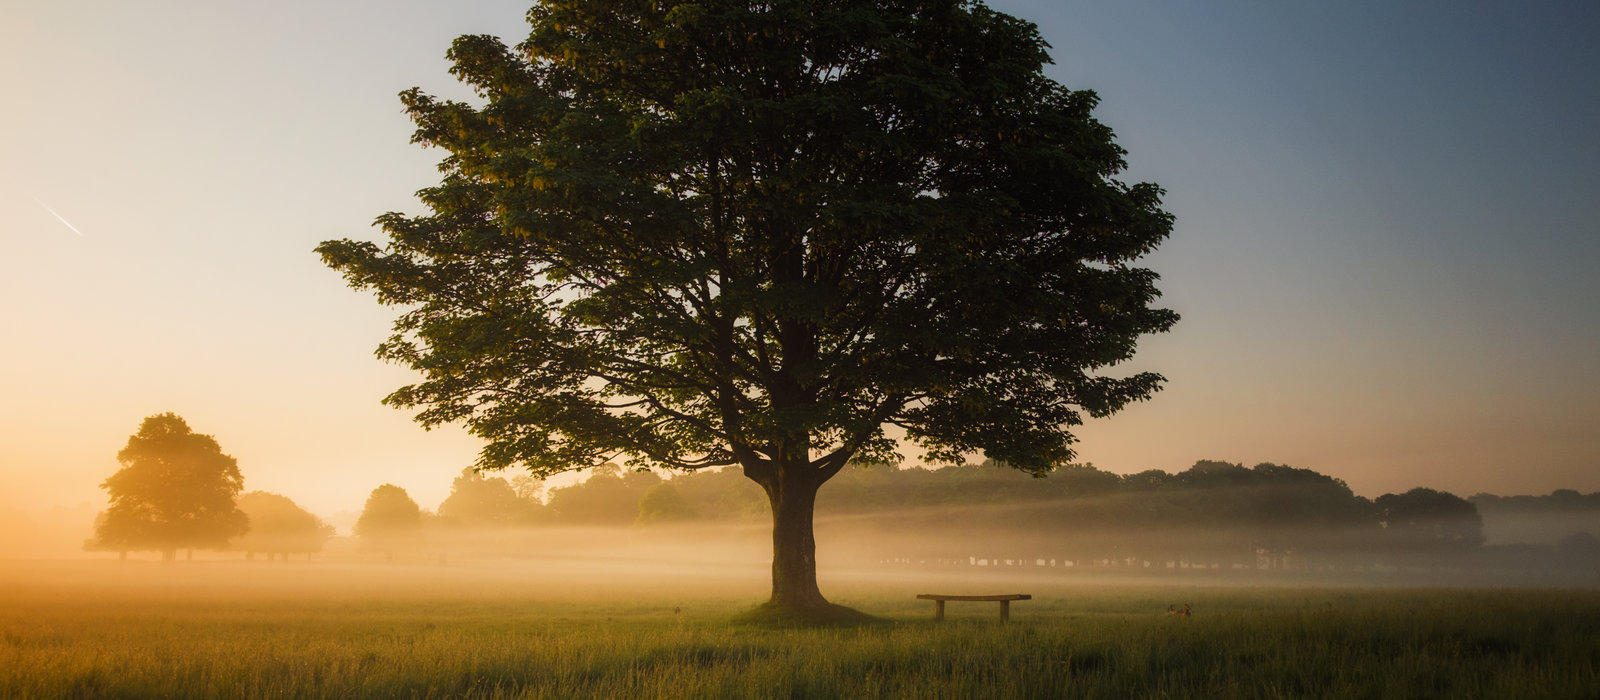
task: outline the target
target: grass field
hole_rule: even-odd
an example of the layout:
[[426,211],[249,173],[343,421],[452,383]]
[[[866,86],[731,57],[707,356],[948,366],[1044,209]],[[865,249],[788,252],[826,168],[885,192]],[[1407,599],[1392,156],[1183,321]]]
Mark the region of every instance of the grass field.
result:
[[[1117,697],[1600,698],[1600,593],[1589,591],[1276,587],[1063,578],[824,576],[824,588],[835,600],[885,619],[883,624],[837,629],[769,629],[733,623],[735,615],[762,599],[760,569],[713,571],[687,567],[646,572],[619,564],[455,564],[439,567],[319,562],[199,562],[171,565],[86,561],[66,563],[7,563],[0,577],[0,697],[325,698],[530,697],[868,698]],[[932,622],[932,603],[913,599],[919,592],[1027,592],[1036,599],[1013,604],[1013,622],[1001,626],[993,603],[950,604],[945,623]],[[1168,617],[1167,605],[1193,603],[1194,617]]]

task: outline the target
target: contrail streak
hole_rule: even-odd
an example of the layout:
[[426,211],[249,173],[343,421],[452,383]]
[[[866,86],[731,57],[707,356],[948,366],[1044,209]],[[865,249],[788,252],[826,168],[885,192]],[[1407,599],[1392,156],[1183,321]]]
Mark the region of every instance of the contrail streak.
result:
[[36,197],[29,195],[31,199],[54,216],[63,224],[68,228],[81,237],[85,236],[80,230],[52,208]]

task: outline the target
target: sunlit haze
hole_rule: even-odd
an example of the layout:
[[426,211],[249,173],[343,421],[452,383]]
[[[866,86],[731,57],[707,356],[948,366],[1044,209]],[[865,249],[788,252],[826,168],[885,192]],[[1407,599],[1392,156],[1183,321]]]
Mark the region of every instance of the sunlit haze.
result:
[[[1593,205],[1600,188],[1599,6],[1589,3],[1076,3],[994,0],[990,6],[1037,22],[1053,49],[1053,78],[1100,94],[1098,114],[1129,153],[1128,180],[1160,183],[1177,221],[1173,236],[1147,263],[1162,275],[1163,303],[1184,316],[1173,332],[1146,340],[1132,368],[1162,372],[1169,383],[1153,400],[1082,428],[1077,459],[1113,472],[1180,471],[1199,459],[1290,464],[1340,478],[1367,497],[1424,486],[1464,495],[1600,491],[1600,230]],[[395,94],[409,87],[465,98],[442,56],[455,35],[480,32],[520,41],[524,1],[206,3],[7,0],[0,16],[0,426],[0,510],[102,509],[116,454],[146,416],[174,411],[236,458],[248,489],[282,493],[324,518],[359,509],[375,485],[396,483],[431,510],[479,447],[459,429],[428,431],[378,401],[414,375],[373,358],[395,312],[352,290],[311,251],[327,238],[379,238],[371,220],[385,211],[419,212],[413,192],[436,182],[438,154],[408,143],[412,129]]]

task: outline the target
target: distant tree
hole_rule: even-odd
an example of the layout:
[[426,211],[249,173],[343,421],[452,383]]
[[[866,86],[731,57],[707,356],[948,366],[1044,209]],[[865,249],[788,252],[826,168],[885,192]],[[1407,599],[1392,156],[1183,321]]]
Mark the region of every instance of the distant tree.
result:
[[182,418],[171,412],[148,417],[116,457],[122,468],[100,485],[107,490],[112,505],[96,522],[95,535],[87,547],[103,551],[161,551],[165,561],[174,560],[177,548],[226,549],[229,540],[244,533],[248,526],[247,516],[234,503],[244,481],[234,458],[223,453],[213,437],[194,433]]
[[1188,488],[1211,488],[1233,486],[1251,483],[1254,475],[1244,465],[1212,460],[1199,460],[1187,470],[1177,475]]
[[239,508],[249,517],[249,530],[232,545],[234,549],[243,550],[252,556],[257,552],[267,553],[269,557],[280,554],[286,558],[291,553],[308,553],[321,551],[326,540],[333,535],[333,527],[294,503],[291,499],[278,494],[260,491],[242,494],[237,501]]
[[594,468],[588,479],[572,486],[553,490],[550,495],[549,506],[556,522],[567,525],[628,526],[637,519],[640,501],[646,492],[663,480],[652,472],[625,471],[613,462]]
[[765,517],[770,517],[770,510],[765,496],[759,486],[735,469],[702,470],[679,475],[673,481],[675,487],[702,519],[743,523],[755,522]]
[[1572,489],[1558,489],[1545,496],[1520,495],[1507,497],[1484,493],[1475,494],[1469,500],[1479,507],[1480,514],[1492,510],[1523,513],[1586,513],[1591,514],[1600,513],[1600,492],[1584,494]]
[[489,36],[461,36],[450,50],[454,73],[479,92],[480,104],[438,100],[413,89],[403,95],[421,143],[445,149],[442,183],[419,194],[430,214],[382,216],[389,246],[348,240],[324,242],[317,250],[353,284],[405,309],[381,355],[420,370],[424,379],[389,396],[391,405],[419,408],[424,425],[461,421],[485,441],[480,467],[524,466],[541,475],[598,464],[616,456],[679,469],[734,464],[765,490],[773,517],[772,609],[797,619],[836,616],[816,585],[813,513],[817,490],[854,458],[895,460],[892,424],[936,461],[958,461],[975,452],[1037,474],[1071,458],[1072,427],[1153,395],[1163,378],[1151,372],[1109,377],[1109,369],[1132,358],[1139,337],[1171,328],[1177,314],[1154,307],[1157,276],[1137,263],[1169,235],[1173,218],[1160,208],[1160,187],[1117,180],[1127,163],[1109,128],[1092,117],[1096,95],[1067,89],[1044,75],[1049,50],[1033,24],[966,0],[717,3],[541,0],[528,13],[532,34],[514,50]]
[[697,518],[697,513],[675,486],[669,482],[662,482],[648,489],[639,501],[637,517],[635,521],[635,526],[644,526],[687,521]]
[[546,489],[545,481],[527,473],[515,475],[509,482],[517,497],[529,502],[541,502]]
[[1548,497],[1554,507],[1558,509],[1569,510],[1579,510],[1600,507],[1600,498],[1595,498],[1596,494],[1585,495],[1573,489],[1559,489],[1552,492]]
[[1523,544],[1554,545],[1563,537],[1576,532],[1600,533],[1600,492],[1585,494],[1569,489],[1561,489],[1543,496],[1529,495],[1500,496],[1484,493],[1476,494],[1469,499],[1477,508],[1484,521],[1485,531],[1496,544]]
[[[1159,490],[1170,485],[1179,484],[1173,474],[1157,469],[1150,469],[1145,471],[1129,475],[1122,480],[1122,485],[1131,490],[1143,490],[1150,491]],[[1114,491],[1117,484],[1108,482],[1102,482],[1104,491]]]
[[1310,470],[1263,462],[1251,468],[1251,479],[1235,489],[1234,500],[1244,505],[1243,516],[1253,545],[1265,554],[1270,566],[1277,568],[1284,566],[1285,559],[1292,554],[1306,563],[1309,556],[1326,560],[1358,541],[1369,541],[1377,528],[1370,501],[1354,494],[1344,481]]
[[1396,550],[1420,555],[1432,552],[1459,551],[1479,547],[1484,541],[1482,518],[1472,503],[1453,494],[1419,487],[1401,494],[1386,494],[1376,499],[1374,503],[1383,526],[1384,539]]
[[452,519],[468,527],[504,527],[527,522],[536,503],[519,497],[513,487],[506,479],[498,477],[485,477],[474,468],[466,468],[453,480],[451,493],[439,507],[438,512],[439,517]]
[[383,484],[372,491],[354,527],[354,532],[363,550],[384,552],[389,560],[393,560],[395,552],[414,548],[419,544],[422,533],[423,514],[417,503],[400,487],[390,484]]

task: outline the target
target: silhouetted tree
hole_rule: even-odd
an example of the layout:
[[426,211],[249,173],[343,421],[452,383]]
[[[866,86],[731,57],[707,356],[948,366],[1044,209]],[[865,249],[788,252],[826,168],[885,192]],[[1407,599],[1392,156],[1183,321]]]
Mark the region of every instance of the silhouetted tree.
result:
[[281,553],[286,559],[289,553],[309,553],[321,551],[326,540],[334,534],[333,528],[282,495],[260,491],[244,493],[237,500],[238,506],[249,518],[249,530],[233,543],[233,548],[246,551],[250,557],[257,552],[267,553],[269,557]]
[[1542,496],[1529,495],[1501,496],[1484,493],[1476,494],[1469,499],[1477,508],[1484,522],[1485,530],[1494,533],[1493,540],[1498,544],[1525,544],[1554,545],[1563,537],[1576,532],[1600,533],[1600,492],[1585,494],[1569,489],[1561,489]]
[[242,487],[242,477],[235,459],[223,453],[213,437],[194,433],[182,418],[171,412],[148,417],[116,457],[122,468],[100,485],[107,490],[112,504],[96,522],[95,535],[87,547],[104,551],[161,551],[166,562],[174,559],[177,548],[225,549],[230,539],[246,532],[247,516],[235,505],[235,497]]
[[1242,525],[1249,534],[1250,544],[1265,556],[1270,567],[1282,568],[1289,557],[1296,557],[1301,565],[1307,564],[1310,558],[1327,562],[1336,551],[1347,547],[1352,540],[1369,539],[1378,530],[1370,502],[1355,495],[1345,482],[1310,470],[1263,462],[1252,468],[1248,477],[1232,488],[1231,498],[1242,506]]
[[354,533],[358,538],[362,549],[384,552],[388,560],[392,562],[395,552],[414,548],[420,543],[423,517],[420,508],[404,489],[391,484],[383,484],[372,491],[354,527]]
[[1481,517],[1472,503],[1453,494],[1419,487],[1401,494],[1385,494],[1374,501],[1383,528],[1384,539],[1390,548],[1404,557],[1410,557],[1419,563],[1429,563],[1433,554],[1457,552],[1478,547],[1484,542]]
[[468,527],[504,527],[528,522],[537,504],[531,500],[520,498],[507,479],[496,477],[486,477],[471,468],[467,468],[453,481],[450,495],[439,506],[438,513],[440,517],[453,519]]
[[1105,416],[1158,390],[1160,375],[1106,376],[1104,370],[1131,358],[1141,335],[1168,330],[1178,316],[1154,307],[1156,274],[1135,265],[1171,232],[1155,184],[1123,184],[1124,152],[1093,115],[1094,93],[1068,90],[1043,75],[1049,52],[1034,25],[975,3],[948,0],[722,3],[543,0],[530,9],[531,35],[514,50],[487,36],[462,36],[451,48],[452,72],[477,90],[483,104],[440,101],[413,89],[402,96],[422,143],[446,149],[443,183],[420,193],[429,215],[383,215],[388,247],[350,240],[325,242],[317,250],[353,284],[406,309],[380,355],[422,371],[424,380],[387,398],[428,425],[460,421],[485,441],[480,467],[522,466],[546,474],[598,464],[619,454],[667,468],[737,465],[764,489],[773,515],[772,607],[801,618],[836,614],[816,587],[813,509],[818,488],[854,457],[893,461],[892,423],[939,462],[977,453],[1041,475],[1072,456],[1070,430],[1087,415]]

